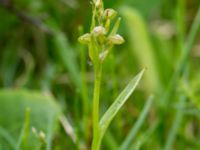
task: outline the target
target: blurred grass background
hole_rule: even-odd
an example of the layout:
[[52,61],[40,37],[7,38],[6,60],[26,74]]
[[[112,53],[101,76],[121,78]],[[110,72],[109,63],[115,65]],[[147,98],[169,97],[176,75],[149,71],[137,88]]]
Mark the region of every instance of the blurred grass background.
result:
[[[114,120],[105,137],[103,142],[102,149],[108,150],[113,149],[118,149],[122,144],[139,117],[149,95],[153,94],[155,98],[154,102],[149,109],[149,113],[131,140],[128,149],[138,149],[151,150],[163,149],[168,150],[172,149],[191,150],[196,150],[200,149],[200,119],[199,121],[200,113],[200,45],[199,30],[197,27],[195,40],[184,62],[180,72],[173,81],[174,74],[178,69],[187,43],[189,34],[200,4],[198,0],[108,0],[104,2],[106,8],[113,8],[117,10],[122,18],[122,23],[120,27],[120,32],[125,38],[126,42],[122,46],[116,47],[112,50],[112,53],[106,61],[103,70],[103,76],[101,96],[101,113],[105,112],[108,107],[131,78],[134,75],[144,67],[148,68],[139,87]],[[0,0],[0,85],[1,89],[28,89],[31,94],[33,89],[44,93],[51,93],[60,105],[64,115],[67,118],[70,125],[64,125],[68,127],[72,127],[74,133],[65,132],[63,123],[59,123],[60,128],[52,139],[52,149],[89,149],[91,142],[91,106],[93,78],[93,72],[91,64],[87,54],[87,49],[76,41],[80,34],[80,26],[83,26],[84,32],[89,31],[91,14],[90,0]],[[0,109],[0,115],[7,115]],[[74,141],[73,133],[77,137]],[[12,122],[17,124],[17,120]],[[13,119],[8,116],[7,119]]]

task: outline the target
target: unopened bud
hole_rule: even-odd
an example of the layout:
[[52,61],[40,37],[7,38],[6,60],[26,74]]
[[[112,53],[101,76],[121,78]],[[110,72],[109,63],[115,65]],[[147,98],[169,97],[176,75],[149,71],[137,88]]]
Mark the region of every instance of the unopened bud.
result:
[[117,13],[114,9],[106,9],[104,12],[104,18],[107,19],[112,19],[116,17]]
[[91,35],[88,33],[87,33],[83,35],[78,38],[78,41],[83,44],[87,44],[90,43],[91,39]]
[[106,33],[106,29],[102,26],[98,26],[93,29],[93,33],[95,36],[99,36],[107,34]]
[[102,7],[102,0],[97,0],[96,2],[96,6],[98,9],[101,5]]
[[119,45],[123,43],[125,42],[123,41],[125,41],[123,37],[118,34],[114,34],[116,35],[113,35],[109,37],[109,41],[113,44],[115,44]]
[[40,139],[45,140],[45,136],[46,137],[44,132],[40,131],[39,134]]

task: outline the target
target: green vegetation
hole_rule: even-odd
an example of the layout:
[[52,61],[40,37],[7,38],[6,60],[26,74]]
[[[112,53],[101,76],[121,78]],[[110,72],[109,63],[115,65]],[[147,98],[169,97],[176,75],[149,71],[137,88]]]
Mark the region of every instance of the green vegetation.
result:
[[45,1],[37,0],[0,0],[0,89],[0,150],[62,150],[66,149],[73,150],[156,150],[196,150],[200,149],[200,120],[200,90],[200,47],[199,39],[200,19],[200,2],[196,0],[113,0],[106,1],[100,0],[85,1],[81,0],[61,0],[57,1],[49,0]]

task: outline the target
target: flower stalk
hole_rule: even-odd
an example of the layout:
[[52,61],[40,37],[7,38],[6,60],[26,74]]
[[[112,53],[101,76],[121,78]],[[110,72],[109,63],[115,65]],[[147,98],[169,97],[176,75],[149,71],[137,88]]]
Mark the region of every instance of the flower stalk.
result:
[[98,150],[100,146],[99,139],[100,135],[99,137],[99,105],[100,91],[101,83],[102,69],[102,65],[100,64],[98,68],[95,71],[95,80],[94,85],[93,102],[93,137],[92,146],[92,150]]

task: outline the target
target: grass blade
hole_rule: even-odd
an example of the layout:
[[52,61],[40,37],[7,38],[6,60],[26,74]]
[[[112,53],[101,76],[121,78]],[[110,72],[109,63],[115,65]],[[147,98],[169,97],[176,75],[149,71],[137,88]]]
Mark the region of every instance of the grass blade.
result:
[[[165,150],[169,150],[173,149],[173,145],[177,137],[178,131],[181,126],[182,120],[183,122],[184,114],[183,108],[184,108],[186,104],[187,96],[183,93],[181,92],[179,95],[179,100],[178,107],[180,108],[177,108],[174,120],[173,121],[172,125],[167,138],[166,141],[166,142],[163,149]],[[188,82],[189,68],[187,65],[185,68],[185,71],[183,79],[186,85]]]
[[57,53],[59,57],[63,63],[64,66],[68,71],[70,78],[77,89],[80,88],[81,88],[81,83],[79,75],[79,70],[75,57],[74,51],[70,45],[69,44],[68,40],[65,35],[60,31],[56,31],[54,35],[53,40],[56,50]]
[[[2,138],[6,140],[13,149],[15,149],[17,143],[10,133],[5,129],[0,126],[0,138]],[[0,148],[1,150],[1,146]]]
[[65,116],[63,115],[64,116],[60,116],[59,121],[60,119],[60,122],[64,129],[66,133],[67,135],[68,133],[68,135],[72,140],[74,143],[77,143],[77,138],[73,127]]
[[19,150],[22,148],[22,149],[26,149],[26,147],[28,139],[29,132],[30,122],[30,113],[31,109],[30,108],[26,108],[25,113],[25,118],[24,125],[22,129],[21,133],[18,140],[17,147],[16,149]]
[[53,32],[51,37],[52,41],[55,51],[55,53],[60,60],[67,71],[68,71],[69,77],[72,82],[76,88],[77,89],[81,89],[80,68],[79,70],[78,64],[76,58],[75,50],[73,48],[70,44],[67,37],[66,36],[62,30],[60,29],[55,20],[49,18],[47,21],[47,24],[48,26]]
[[138,140],[130,146],[129,150],[140,150],[142,146],[143,146],[148,143],[150,138],[152,138],[151,135],[152,137],[157,128],[160,122],[159,118],[158,120],[157,120],[151,125],[149,129],[146,130],[143,134],[139,136]]
[[180,95],[180,99],[178,105],[181,108],[177,108],[177,110],[172,126],[166,141],[165,145],[163,149],[166,150],[171,150],[174,142],[176,139],[177,134],[182,122],[184,115],[184,113],[182,109],[184,107],[185,103],[185,102],[187,99],[188,98],[184,95]]
[[191,28],[188,35],[187,40],[186,40],[183,48],[183,52],[181,54],[179,62],[177,68],[174,73],[171,80],[170,81],[168,86],[167,91],[163,97],[161,101],[162,102],[162,106],[167,106],[169,103],[170,96],[171,96],[173,91],[176,86],[177,82],[176,82],[179,77],[182,76],[183,73],[186,65],[188,61],[188,57],[194,45],[194,43],[197,37],[198,31],[200,27],[200,7],[199,5],[198,11],[195,18]]
[[117,113],[121,108],[133,92],[141,79],[145,70],[144,68],[136,77],[134,77],[126,87],[120,94],[114,102],[110,107],[105,113],[102,117],[100,121],[99,128],[100,126],[100,138],[102,138],[106,130],[113,119]]
[[142,112],[137,121],[126,138],[119,149],[122,150],[126,150],[130,147],[131,143],[135,137],[143,123],[144,123],[146,117],[152,104],[153,98],[153,96],[150,96],[147,101],[144,107]]

